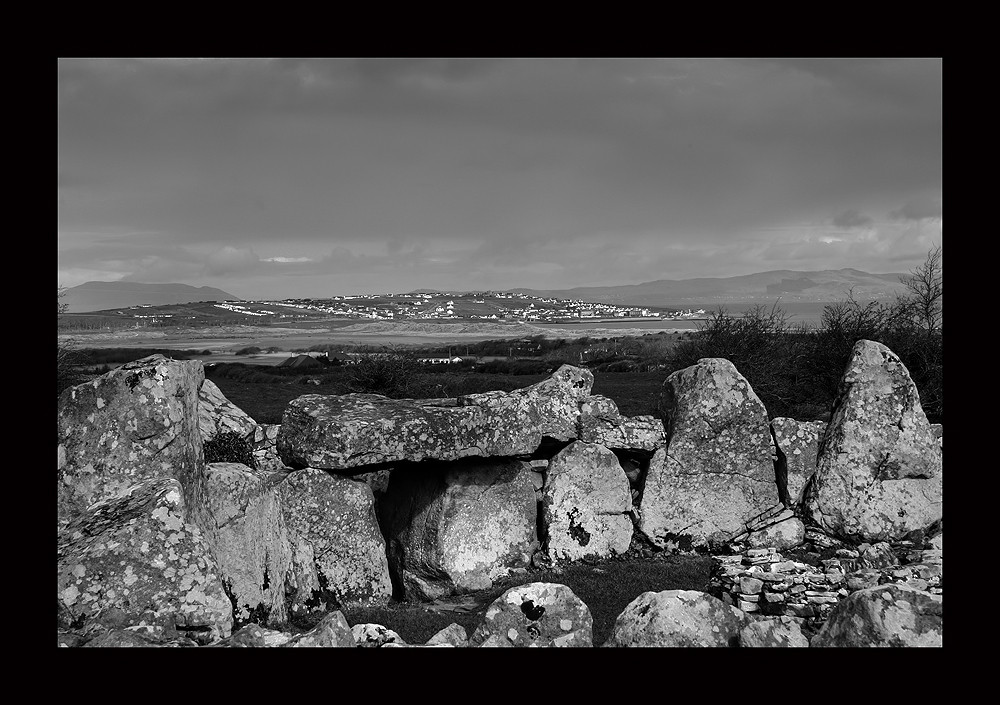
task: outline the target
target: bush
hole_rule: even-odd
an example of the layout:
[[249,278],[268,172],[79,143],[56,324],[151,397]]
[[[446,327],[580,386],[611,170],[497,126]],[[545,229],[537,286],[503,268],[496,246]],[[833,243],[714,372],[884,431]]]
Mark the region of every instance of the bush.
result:
[[259,354],[263,352],[261,348],[256,346],[247,346],[249,347],[242,348],[234,352],[234,355],[254,355]]
[[405,398],[411,396],[411,383],[420,366],[414,355],[395,351],[365,353],[358,355],[355,362],[348,370],[348,387],[353,392],[380,394],[392,398]]
[[256,464],[250,444],[239,433],[229,431],[216,434],[213,438],[204,442],[203,446],[206,463],[225,462],[240,463],[256,470]]

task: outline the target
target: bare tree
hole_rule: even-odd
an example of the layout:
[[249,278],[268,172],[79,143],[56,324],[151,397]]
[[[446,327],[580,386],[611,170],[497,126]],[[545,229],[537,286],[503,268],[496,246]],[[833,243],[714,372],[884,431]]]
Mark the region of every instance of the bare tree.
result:
[[943,282],[942,246],[938,245],[930,250],[923,264],[912,270],[910,278],[900,280],[910,292],[908,302],[912,308],[914,318],[924,328],[931,331],[941,328],[943,320],[942,306]]

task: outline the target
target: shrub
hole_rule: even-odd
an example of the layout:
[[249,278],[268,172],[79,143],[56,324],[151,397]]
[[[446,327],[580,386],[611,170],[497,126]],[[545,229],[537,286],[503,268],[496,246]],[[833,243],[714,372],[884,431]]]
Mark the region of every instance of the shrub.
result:
[[213,438],[205,441],[203,445],[205,459],[205,463],[226,462],[240,463],[249,467],[256,469],[256,464],[250,444],[238,433],[229,431],[216,434]]
[[254,346],[247,346],[249,347],[242,348],[234,352],[234,355],[254,355],[259,354],[263,351],[260,347]]
[[380,394],[392,398],[404,398],[410,396],[411,381],[420,367],[414,355],[395,351],[365,353],[358,355],[355,362],[348,370],[348,387],[353,392]]

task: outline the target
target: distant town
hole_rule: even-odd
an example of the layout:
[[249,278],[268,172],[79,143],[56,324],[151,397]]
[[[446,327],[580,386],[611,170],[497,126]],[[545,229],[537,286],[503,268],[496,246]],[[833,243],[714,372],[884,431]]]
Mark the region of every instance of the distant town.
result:
[[[224,301],[213,305],[234,314],[274,320],[314,317],[318,314],[333,317],[388,321],[450,320],[547,322],[551,323],[629,318],[633,319],[676,320],[705,318],[705,309],[661,309],[539,297],[518,293],[485,291],[459,294],[435,292],[398,294],[394,293],[334,296],[327,299],[299,298],[270,301]],[[133,318],[164,319],[172,316],[163,312],[142,313],[143,305],[129,308]]]

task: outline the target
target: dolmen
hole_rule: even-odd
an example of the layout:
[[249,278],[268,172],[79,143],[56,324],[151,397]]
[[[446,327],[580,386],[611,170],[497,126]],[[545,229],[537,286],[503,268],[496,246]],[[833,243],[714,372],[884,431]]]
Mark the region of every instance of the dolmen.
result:
[[[658,550],[728,552],[761,546],[795,547],[809,536],[834,542],[888,542],[941,521],[941,443],[925,418],[909,374],[891,351],[876,342],[857,343],[829,423],[769,420],[763,404],[729,360],[709,357],[669,376],[662,386],[659,416],[624,416],[610,398],[592,394],[593,376],[589,370],[564,364],[542,382],[511,392],[491,392],[448,399],[391,399],[377,394],[304,395],[290,402],[279,425],[257,424],[205,379],[202,364],[151,355],[65,391],[59,398],[58,494],[59,622],[63,629],[129,628],[211,645],[239,635],[251,641],[299,616],[334,614],[346,606],[387,606],[391,600],[423,601],[487,589],[506,577],[565,562],[619,556],[639,544]],[[221,433],[236,434],[252,451],[253,464],[205,461],[204,444]],[[513,642],[581,645],[576,618],[565,618]],[[486,624],[470,643],[501,646],[502,632]],[[350,644],[339,622],[313,641]],[[637,645],[651,636],[636,637],[622,628],[615,645]],[[720,645],[745,626],[738,620],[724,630]],[[530,599],[561,594],[550,585]],[[679,593],[669,600],[695,600]]]

